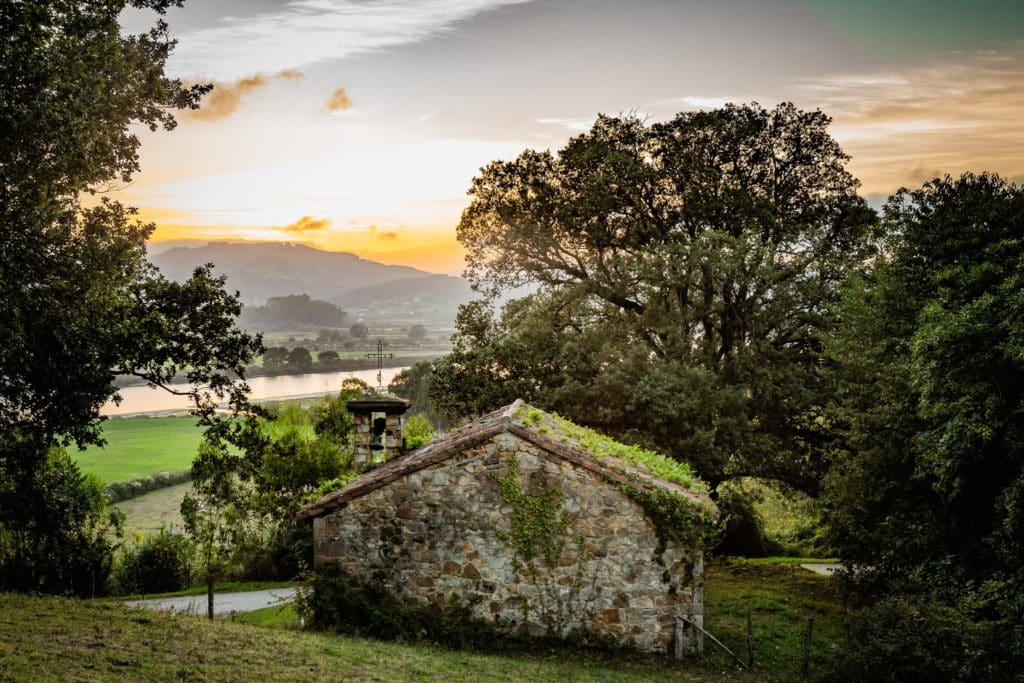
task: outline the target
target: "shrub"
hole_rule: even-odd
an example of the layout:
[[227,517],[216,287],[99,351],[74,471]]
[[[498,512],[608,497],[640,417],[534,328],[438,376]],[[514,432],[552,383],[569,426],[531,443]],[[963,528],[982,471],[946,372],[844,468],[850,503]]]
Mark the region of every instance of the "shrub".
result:
[[493,627],[473,617],[471,611],[456,600],[444,607],[433,604],[405,604],[380,587],[355,581],[346,576],[337,567],[322,567],[313,574],[309,589],[302,591],[297,602],[298,612],[312,628],[345,634],[375,637],[380,639],[413,641],[426,639],[456,648],[479,647],[490,647],[503,642],[512,642],[514,638],[499,632]]
[[852,613],[847,622],[847,643],[828,670],[819,675],[820,680],[880,681],[990,681],[1009,680],[1013,673],[993,657],[991,624],[972,620],[960,610],[922,598],[892,597],[883,600],[872,606]]
[[113,591],[120,594],[169,592],[183,589],[192,585],[194,573],[195,551],[193,544],[186,535],[171,532],[162,528],[158,533],[147,536],[138,544],[125,550],[112,575]]
[[406,420],[404,428],[404,433],[406,448],[411,450],[418,448],[431,440],[434,435],[434,428],[427,416],[422,413],[418,413],[411,416]]

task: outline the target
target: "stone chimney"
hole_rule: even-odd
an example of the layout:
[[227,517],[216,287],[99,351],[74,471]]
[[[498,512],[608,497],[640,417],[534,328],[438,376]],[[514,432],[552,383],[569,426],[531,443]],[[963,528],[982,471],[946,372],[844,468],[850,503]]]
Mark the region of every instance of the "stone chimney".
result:
[[404,414],[411,405],[408,401],[394,397],[365,395],[347,403],[347,409],[353,414],[355,426],[354,433],[354,463],[357,469],[362,469],[395,457],[404,451]]

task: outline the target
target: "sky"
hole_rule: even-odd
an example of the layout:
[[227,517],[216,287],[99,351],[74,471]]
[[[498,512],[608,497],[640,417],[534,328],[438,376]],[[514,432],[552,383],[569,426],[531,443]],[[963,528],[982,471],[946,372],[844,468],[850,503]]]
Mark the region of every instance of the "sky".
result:
[[[862,183],[862,194],[877,206],[893,191],[947,173],[994,171],[1018,182],[1024,179],[1024,2],[1017,0],[521,0],[192,0],[166,14],[178,46],[167,66],[170,76],[216,85],[200,110],[178,114],[179,126],[171,133],[140,130],[142,171],[116,198],[139,207],[143,218],[157,223],[153,249],[192,240],[273,240],[293,242],[458,275],[464,260],[454,234],[472,177],[489,161],[513,158],[527,148],[559,150],[569,138],[589,128],[598,114],[636,113],[657,122],[682,111],[755,101],[769,108],[784,100],[831,115],[831,132],[852,158],[849,168]],[[121,17],[124,32],[139,32],[154,22],[152,12],[129,9]]]

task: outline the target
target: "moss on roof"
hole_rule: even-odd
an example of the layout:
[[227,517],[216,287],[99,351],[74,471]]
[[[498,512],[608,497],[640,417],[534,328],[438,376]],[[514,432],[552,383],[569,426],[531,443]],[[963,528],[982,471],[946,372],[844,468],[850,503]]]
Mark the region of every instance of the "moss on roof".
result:
[[547,436],[558,441],[580,448],[601,459],[609,466],[615,467],[613,459],[618,459],[662,479],[676,483],[698,494],[708,493],[708,486],[694,474],[688,464],[677,461],[657,452],[634,445],[626,445],[591,429],[576,424],[554,413],[547,412],[522,404],[514,413],[513,418]]

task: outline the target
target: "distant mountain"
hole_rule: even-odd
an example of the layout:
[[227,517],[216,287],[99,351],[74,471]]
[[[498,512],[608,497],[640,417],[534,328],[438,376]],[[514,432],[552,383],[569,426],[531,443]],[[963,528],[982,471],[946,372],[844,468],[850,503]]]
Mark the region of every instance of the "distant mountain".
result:
[[466,280],[445,275],[429,275],[420,277],[399,279],[379,284],[351,289],[330,300],[349,313],[350,317],[357,318],[361,317],[370,318],[382,314],[395,319],[421,319],[439,323],[451,323],[454,319],[459,305],[469,301],[475,296]]
[[408,266],[387,265],[364,259],[352,253],[323,251],[308,246],[286,243],[256,243],[214,242],[196,247],[175,247],[149,256],[150,260],[169,278],[180,281],[187,278],[196,267],[206,263],[213,263],[217,274],[228,275],[227,288],[241,292],[242,301],[248,305],[262,305],[270,298],[290,295],[307,294],[314,299],[331,300],[345,292],[403,280],[442,277]]

